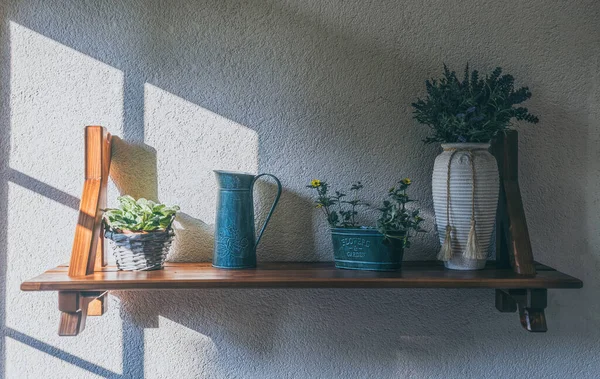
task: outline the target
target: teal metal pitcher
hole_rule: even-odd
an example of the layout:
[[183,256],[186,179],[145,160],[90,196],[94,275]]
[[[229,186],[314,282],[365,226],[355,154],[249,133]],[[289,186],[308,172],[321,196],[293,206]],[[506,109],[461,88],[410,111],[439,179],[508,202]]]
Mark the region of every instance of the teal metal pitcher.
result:
[[[282,190],[281,182],[273,175],[269,174],[254,175],[246,173],[214,170],[219,187],[216,217],[213,262],[213,267],[231,269],[252,268],[256,267],[256,248],[279,200]],[[277,194],[265,221],[257,237],[255,229],[253,191],[255,182],[262,176],[269,176],[274,179],[278,187]]]

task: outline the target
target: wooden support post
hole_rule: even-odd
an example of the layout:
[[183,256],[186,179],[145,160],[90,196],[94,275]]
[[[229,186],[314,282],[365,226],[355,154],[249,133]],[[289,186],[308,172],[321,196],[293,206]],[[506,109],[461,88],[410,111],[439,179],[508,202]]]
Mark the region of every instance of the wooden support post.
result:
[[[103,126],[86,126],[85,131],[85,178],[83,191],[79,208],[79,215],[75,233],[68,273],[69,277],[82,277],[102,269],[106,264],[104,233],[102,226],[102,211],[106,206],[107,188],[111,159],[111,136]],[[99,316],[107,312],[108,302],[108,292],[59,292],[59,309],[62,313],[59,330],[59,336],[74,336],[84,329],[87,316]]]
[[110,167],[111,151],[111,135],[102,126],[86,126],[85,131],[85,178],[84,187],[79,209],[79,218],[77,223],[69,268],[69,276],[75,277],[88,275],[93,273],[95,269],[102,267],[105,263],[104,252],[104,241],[102,227],[102,216],[101,209],[106,208],[106,191]]
[[496,223],[496,246],[497,266],[501,268],[507,268],[510,264],[515,272],[522,275],[535,275],[536,273],[528,230],[518,180],[518,135],[516,131],[512,130],[498,137],[493,145],[493,152],[497,159],[501,184]]
[[496,308],[502,312],[514,312],[518,310],[521,324],[525,329],[531,332],[547,332],[547,327],[545,313],[545,309],[547,306],[547,289],[522,289],[500,290],[496,290]]
[[77,336],[80,332],[84,330],[87,316],[88,314],[88,308],[91,303],[101,297],[106,296],[107,292],[103,291],[77,292],[79,291],[59,291],[59,309],[61,312],[61,316],[58,335],[63,336]]

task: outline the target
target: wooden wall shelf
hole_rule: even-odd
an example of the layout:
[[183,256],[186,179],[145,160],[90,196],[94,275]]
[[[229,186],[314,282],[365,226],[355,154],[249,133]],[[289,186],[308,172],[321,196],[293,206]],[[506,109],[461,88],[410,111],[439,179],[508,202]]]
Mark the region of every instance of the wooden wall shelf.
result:
[[579,289],[584,285],[580,280],[538,263],[534,262],[518,183],[517,166],[517,133],[512,131],[494,143],[493,151],[498,161],[501,185],[496,225],[496,260],[480,271],[459,271],[447,270],[437,262],[404,262],[402,270],[394,272],[357,271],[336,269],[331,262],[283,262],[261,263],[257,269],[227,270],[213,268],[209,263],[168,263],[163,270],[144,272],[119,271],[114,267],[106,266],[103,232],[101,226],[101,211],[106,205],[106,187],[109,175],[111,155],[111,136],[102,126],[87,126],[85,132],[85,179],[70,263],[47,271],[41,275],[21,283],[22,291],[58,291],[58,307],[61,313],[59,335],[76,336],[84,329],[87,316],[99,316],[107,311],[107,298],[109,291],[221,288],[486,288],[495,289],[495,306],[501,312],[518,312],[522,326],[528,331],[543,332],[547,330],[544,310],[547,304],[547,289],[564,288]]
[[21,289],[25,291],[95,291],[118,290],[146,290],[208,288],[490,288],[497,289],[582,288],[582,281],[543,265],[537,264],[538,275],[530,277],[517,274],[511,269],[496,269],[494,263],[490,263],[484,270],[474,271],[447,270],[436,262],[404,262],[402,270],[391,272],[361,271],[336,269],[332,262],[276,262],[262,263],[255,269],[228,270],[215,268],[209,263],[166,263],[164,270],[148,271],[118,271],[114,266],[108,266],[90,275],[79,277],[68,277],[68,265],[59,266],[21,284]]

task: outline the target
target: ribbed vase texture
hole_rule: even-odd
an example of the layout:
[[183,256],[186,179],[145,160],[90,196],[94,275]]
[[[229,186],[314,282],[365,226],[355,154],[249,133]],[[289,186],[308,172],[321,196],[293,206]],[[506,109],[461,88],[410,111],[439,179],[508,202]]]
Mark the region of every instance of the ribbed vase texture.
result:
[[[487,259],[474,260],[463,258],[471,225],[473,184],[473,178],[470,151],[473,155],[475,171],[475,198],[474,196],[476,228],[479,249],[489,255],[491,239],[495,223],[499,189],[499,177],[496,158],[488,151],[490,145],[481,143],[457,143],[455,144],[442,144],[443,151],[435,160],[432,182],[432,188],[437,227],[441,245],[444,241],[447,221],[447,205],[449,205],[449,213],[453,254],[451,259],[445,263],[446,268],[460,270],[474,270],[484,268]],[[448,163],[451,157],[450,174],[448,178]],[[447,197],[448,181],[450,191],[449,204]]]

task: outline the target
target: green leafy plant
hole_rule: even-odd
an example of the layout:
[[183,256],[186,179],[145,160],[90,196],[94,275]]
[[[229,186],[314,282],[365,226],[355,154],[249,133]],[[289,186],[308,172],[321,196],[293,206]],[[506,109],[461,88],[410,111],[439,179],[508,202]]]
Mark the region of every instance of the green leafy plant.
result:
[[141,198],[136,201],[133,197],[127,195],[118,197],[120,207],[116,208],[105,209],[103,217],[105,228],[117,232],[122,232],[126,231],[135,232],[144,232],[163,231],[168,229],[171,225],[175,217],[176,213],[180,208],[176,206],[169,207],[163,204],[158,204],[150,200]]
[[481,78],[477,70],[470,71],[467,63],[462,81],[444,63],[444,74],[442,78],[427,80],[426,84],[427,96],[412,103],[414,110],[414,117],[419,123],[427,125],[431,128],[433,134],[424,140],[425,143],[488,142],[499,134],[505,132],[511,125],[512,119],[521,120],[534,124],[539,122],[538,117],[530,114],[527,108],[514,106],[529,99],[532,95],[528,87],[514,88],[514,77],[507,74],[502,75],[502,69],[498,66],[491,74]]
[[364,187],[360,181],[352,185],[350,190],[352,199],[346,200],[347,194],[335,190],[335,195],[329,195],[329,185],[324,181],[315,179],[306,187],[313,188],[317,191],[316,207],[322,210],[326,216],[327,220],[331,227],[342,227],[349,228],[358,226],[356,219],[356,215],[358,215],[357,206],[362,205],[369,205],[358,199],[358,191]]
[[[419,215],[419,209],[409,209],[406,205],[414,201],[407,195],[407,190],[412,182],[408,177],[398,182],[398,185],[389,190],[388,199],[384,200],[382,206],[376,209],[381,213],[376,225],[377,230],[384,235],[385,240],[392,238],[401,239],[405,247],[410,247],[410,238],[416,234],[424,231],[420,226],[423,220]],[[329,186],[327,182],[315,179],[307,187],[315,190],[317,194],[315,201],[315,207],[322,210],[331,228],[356,228],[360,226],[355,218],[358,214],[357,207],[370,205],[358,198],[358,191],[364,188],[360,181],[350,187],[351,196],[349,201],[347,194],[337,191],[331,195],[329,191]],[[369,228],[364,226],[360,228]]]
[[402,240],[404,247],[410,248],[410,239],[415,233],[425,232],[420,225],[424,220],[420,216],[420,210],[417,208],[410,210],[405,205],[415,201],[409,198],[407,191],[408,187],[413,183],[408,177],[398,181],[398,185],[391,188],[388,192],[388,196],[389,200],[384,200],[382,207],[378,208],[381,213],[377,223],[377,230],[387,238],[398,238]]

